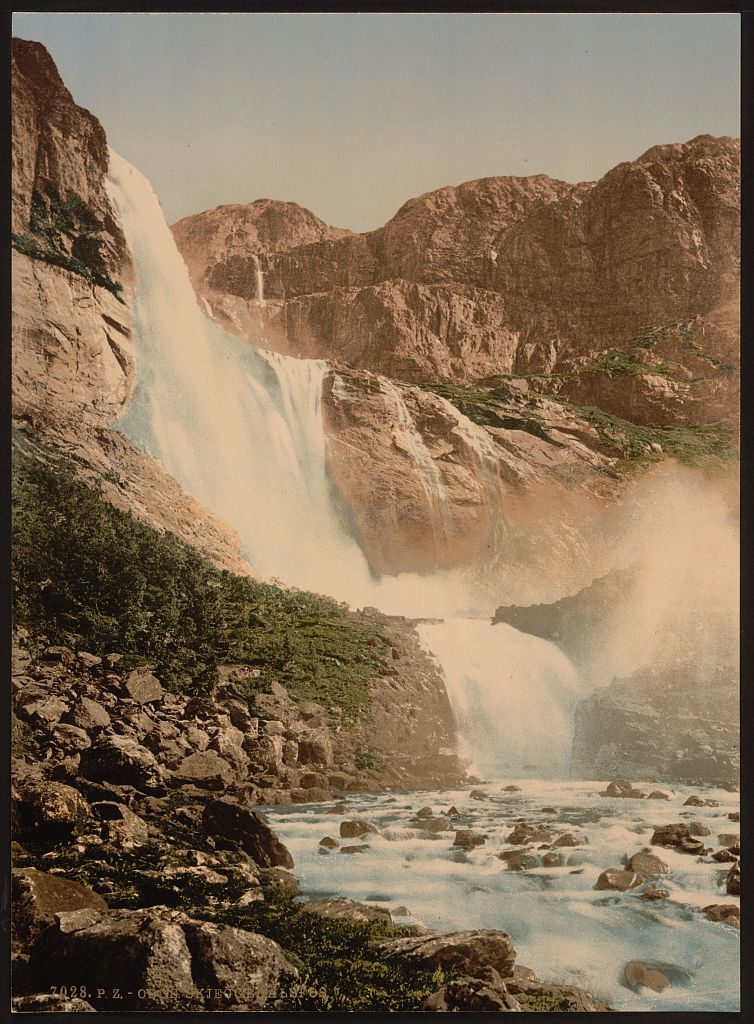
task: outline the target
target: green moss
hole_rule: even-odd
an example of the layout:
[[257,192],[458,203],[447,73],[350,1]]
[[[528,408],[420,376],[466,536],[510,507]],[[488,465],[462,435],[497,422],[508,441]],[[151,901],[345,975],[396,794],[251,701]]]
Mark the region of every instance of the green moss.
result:
[[[620,459],[610,472],[619,474],[634,470],[649,462],[655,462],[667,457],[673,458],[686,465],[704,468],[714,468],[733,463],[737,457],[736,437],[731,429],[720,423],[683,426],[641,426],[605,412],[597,407],[576,405],[554,395],[554,400],[558,401],[576,415],[595,427],[602,443],[615,449]],[[652,445],[659,445],[661,450],[653,450]]]
[[88,486],[75,478],[73,465],[22,431],[15,431],[13,461],[13,593],[15,622],[60,643],[101,654],[117,650],[125,655],[123,667],[150,662],[165,685],[173,691],[199,695],[209,692],[221,662],[245,664],[260,671],[242,685],[250,702],[275,679],[285,686],[294,700],[312,700],[342,709],[345,724],[363,717],[370,706],[370,681],[380,673],[386,642],[374,624],[328,597],[278,587],[215,569],[202,555],[170,534],[161,534],[104,501],[96,485]]
[[496,427],[511,430],[522,430],[557,447],[563,447],[562,443],[550,437],[542,420],[531,413],[512,414],[503,404],[512,400],[510,389],[504,385],[493,388],[467,387],[443,383],[425,384],[420,387],[449,401],[473,422],[485,426]]
[[43,192],[33,192],[28,228],[32,235],[21,233],[12,235],[12,244],[15,249],[31,258],[61,267],[84,278],[91,283],[109,289],[121,302],[122,285],[109,277],[101,251],[104,241],[101,235],[104,226],[78,194],[70,190],[63,197],[54,189],[48,188]]
[[599,354],[596,358],[582,368],[580,372],[599,372],[612,377],[645,374],[651,374],[667,376],[672,374],[672,367],[665,362],[649,363],[632,354],[617,350],[611,350]]
[[579,1012],[583,1009],[576,1001],[563,994],[541,992],[539,993],[525,993],[517,994],[516,998],[525,1012]]

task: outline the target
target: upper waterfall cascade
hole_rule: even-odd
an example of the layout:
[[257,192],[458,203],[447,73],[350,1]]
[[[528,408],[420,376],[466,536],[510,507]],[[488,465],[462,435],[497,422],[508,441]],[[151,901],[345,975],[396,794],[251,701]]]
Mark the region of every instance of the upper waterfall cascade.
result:
[[[520,743],[543,754],[553,771],[560,771],[570,737],[568,722],[577,687],[570,664],[553,646],[482,620],[461,617],[479,613],[462,573],[454,572],[377,578],[370,569],[328,479],[321,399],[322,383],[329,368],[323,360],[296,359],[252,347],[249,342],[226,334],[201,308],[157,198],[146,177],[111,150],[107,191],[121,219],[137,270],[132,309],[138,376],[133,402],[117,427],[139,447],[154,456],[186,491],[238,531],[245,555],[261,576],[333,596],[356,606],[374,605],[389,613],[454,619],[421,634],[445,668],[450,696],[470,748],[481,751],[484,770],[490,772],[528,756]],[[442,481],[396,386],[386,381],[402,435],[442,530],[447,507]],[[461,424],[484,463],[486,456],[474,425]],[[263,278],[258,258],[254,257],[258,302],[264,302]],[[507,675],[496,670],[508,663]]]

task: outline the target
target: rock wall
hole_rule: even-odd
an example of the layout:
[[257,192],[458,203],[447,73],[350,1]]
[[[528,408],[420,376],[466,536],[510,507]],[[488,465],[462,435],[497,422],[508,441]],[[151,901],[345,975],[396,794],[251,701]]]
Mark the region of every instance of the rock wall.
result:
[[[635,161],[621,164],[597,182],[571,185],[545,177],[480,179],[409,200],[384,227],[365,234],[328,237],[300,244],[296,231],[286,240],[250,236],[238,245],[229,224],[225,233],[231,240],[222,251],[214,225],[221,212],[230,221],[250,216],[256,205],[200,213],[175,225],[176,240],[191,266],[195,286],[223,325],[259,341],[259,318],[247,323],[242,310],[255,297],[252,255],[256,255],[265,276],[265,292],[272,305],[267,342],[294,353],[334,359],[413,382],[436,380],[466,383],[490,374],[546,372],[563,367],[575,356],[629,346],[644,328],[685,317],[706,316],[722,330],[727,346],[736,349],[737,327],[722,311],[737,303],[739,260],[739,142],[732,139],[700,136],[686,143],[654,147]],[[676,354],[685,366],[687,351]]]

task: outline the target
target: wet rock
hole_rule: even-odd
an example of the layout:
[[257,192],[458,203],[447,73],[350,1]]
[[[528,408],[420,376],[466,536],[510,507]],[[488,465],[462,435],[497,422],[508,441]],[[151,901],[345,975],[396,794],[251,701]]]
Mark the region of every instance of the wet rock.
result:
[[736,822],[740,822],[740,811],[735,811],[737,812],[732,812],[728,813],[728,817],[730,821]]
[[730,895],[735,895],[740,896],[740,863],[736,862],[731,867],[726,878],[726,892]]
[[681,841],[690,838],[689,826],[684,823],[674,823],[661,826],[654,830],[651,840],[651,844],[654,845],[668,847],[675,847],[679,845]]
[[631,870],[624,870],[617,868],[612,869],[608,869],[601,874],[595,884],[594,888],[598,890],[612,890],[623,892],[637,887],[643,884],[647,880],[640,874]]
[[42,931],[55,923],[55,914],[86,909],[102,912],[107,912],[107,905],[103,898],[84,885],[59,875],[54,875],[30,868],[14,869],[11,876],[12,924],[13,944],[15,948],[28,948]]
[[337,897],[311,901],[300,906],[303,912],[334,920],[344,920],[357,923],[374,922],[380,922],[384,924],[392,924],[392,917],[390,911],[383,907],[375,907],[346,898]]
[[291,790],[291,801],[294,803],[322,803],[332,798],[329,790],[318,787],[304,789],[299,787]]
[[669,871],[668,865],[654,854],[647,852],[638,852],[631,857],[627,862],[625,866],[627,871],[632,871],[645,876],[654,876],[666,873]]
[[[283,978],[296,978],[296,969],[288,962],[279,946],[268,938],[228,926],[193,920],[183,913],[154,906],[144,910],[116,910],[92,926],[68,933],[52,927],[40,936],[31,952],[30,970],[40,988],[45,987],[63,976],[74,977],[91,993],[91,1002],[98,1010],[183,1011],[213,1009],[261,1010],[276,994]],[[121,999],[113,1000],[113,989],[118,989]]]
[[460,813],[458,809],[454,804],[446,812],[449,817],[459,816]]
[[639,895],[639,898],[648,901],[654,901],[669,898],[670,894],[668,890],[663,889],[653,884],[649,886],[646,890]]
[[701,822],[697,821],[691,821],[688,826],[689,834],[693,837],[705,837],[711,835],[711,830]]
[[542,865],[545,867],[558,867],[562,865],[562,859],[561,855],[553,851],[549,851],[542,855]]
[[487,794],[482,791],[478,789],[474,789],[470,791],[469,796],[470,799],[479,800],[484,800],[488,799]]
[[416,818],[430,818],[434,816],[434,812],[431,806],[425,806],[421,808],[416,812]]
[[703,798],[696,794],[691,794],[684,803],[683,806],[708,807],[718,807],[720,803],[716,800],[708,798]]
[[646,798],[656,800],[669,800],[671,795],[662,791],[655,790],[648,794]]
[[340,844],[333,838],[329,836],[325,836],[319,841],[319,846],[328,849],[333,849],[338,848]]
[[66,841],[83,829],[84,824],[90,813],[88,803],[76,789],[66,784],[38,777],[16,778],[13,802],[20,834],[25,839],[43,840],[46,844],[57,841]]
[[637,799],[644,798],[645,794],[641,791],[633,787],[631,783],[626,780],[614,780],[608,784],[605,791],[600,792],[599,796]]
[[215,751],[208,750],[201,752],[196,752],[183,759],[173,773],[173,783],[179,785],[189,784],[201,789],[212,790],[224,789],[233,782],[235,775],[229,763]]
[[358,838],[369,833],[377,833],[377,828],[372,824],[368,822],[359,820],[347,820],[340,823],[340,834],[341,838]]
[[624,974],[626,980],[630,987],[636,990],[642,987],[646,987],[656,992],[661,992],[672,984],[664,973],[639,961],[630,961],[625,965]]
[[508,869],[513,871],[526,870],[540,866],[540,859],[538,855],[528,850],[511,850],[499,854],[499,859],[503,860],[508,864]]
[[395,955],[434,964],[470,977],[479,977],[479,972],[491,967],[505,980],[512,976],[516,953],[510,938],[505,932],[494,930],[471,930],[452,933],[429,932],[425,935],[385,940],[374,945],[387,956]]
[[456,847],[471,848],[484,844],[486,841],[486,837],[467,829],[464,829],[456,831],[453,845]]
[[715,922],[726,922],[736,927],[740,927],[740,906],[733,904],[714,904],[703,907],[703,911],[708,918]]
[[720,849],[711,855],[713,861],[720,863],[731,863],[737,861],[738,857],[729,849]]
[[342,854],[359,854],[364,853],[370,849],[369,844],[362,844],[360,845],[350,845],[341,847],[339,852]]
[[202,816],[202,825],[205,833],[235,842],[261,867],[274,867],[293,868],[293,859],[289,851],[264,821],[255,813],[242,807],[228,797],[210,801],[205,807]]
[[703,843],[699,840],[692,838],[684,838],[673,848],[678,852],[696,856],[704,855],[707,851]]
[[718,835],[717,839],[721,847],[728,848],[734,847],[739,844],[740,836],[736,833],[723,833]]
[[162,702],[165,692],[156,676],[148,668],[138,668],[128,673],[123,682],[123,688],[126,695],[140,705]]
[[82,774],[87,778],[96,781],[128,785],[145,792],[164,793],[165,789],[162,771],[153,754],[130,737],[111,735],[96,743],[88,750],[82,752],[80,765]]
[[580,845],[578,838],[571,833],[565,833],[554,841],[553,846],[556,847],[575,847]]
[[542,807],[540,813],[548,813],[553,814],[557,813],[556,809],[554,807],[546,806]]
[[503,792],[521,792],[521,787],[512,784],[507,786],[503,787]]
[[419,825],[422,829],[431,833],[437,833],[449,830],[449,822],[447,818],[443,817],[430,817],[422,819],[419,823]]
[[552,841],[552,835],[548,830],[540,826],[521,823],[516,825],[506,839],[506,842],[510,844],[521,845],[532,842],[548,843]]

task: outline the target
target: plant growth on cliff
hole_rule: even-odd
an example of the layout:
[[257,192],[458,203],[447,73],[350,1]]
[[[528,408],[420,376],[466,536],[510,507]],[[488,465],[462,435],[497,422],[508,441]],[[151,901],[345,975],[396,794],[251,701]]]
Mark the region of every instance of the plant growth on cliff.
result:
[[47,187],[44,192],[34,191],[32,198],[29,222],[29,234],[12,234],[13,247],[25,255],[63,268],[84,278],[91,283],[108,289],[121,301],[122,285],[109,276],[101,251],[104,241],[101,236],[104,226],[80,196],[69,189],[63,198],[53,187]]
[[329,597],[285,589],[215,569],[203,556],[170,534],[161,534],[104,501],[97,488],[76,480],[73,467],[17,430],[13,458],[13,593],[15,622],[54,642],[88,649],[100,655],[112,650],[126,654],[125,664],[152,663],[165,684],[176,691],[197,694],[209,692],[222,662],[244,663],[259,668],[259,677],[246,682],[249,699],[276,680],[286,686],[292,698],[341,707],[346,723],[362,716],[370,705],[370,681],[379,671],[385,643],[374,626]]

